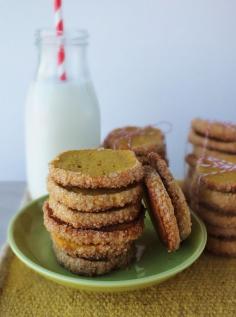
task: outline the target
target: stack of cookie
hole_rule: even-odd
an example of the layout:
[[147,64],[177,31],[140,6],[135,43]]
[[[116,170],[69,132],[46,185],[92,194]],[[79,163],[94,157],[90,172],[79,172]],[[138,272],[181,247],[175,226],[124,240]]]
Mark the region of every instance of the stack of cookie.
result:
[[92,150],[69,151],[61,154],[54,160],[50,164],[48,182],[49,199],[44,204],[44,223],[51,236],[54,250],[58,262],[71,271],[78,274],[91,276],[109,273],[111,270],[127,266],[133,258],[135,253],[134,242],[143,232],[144,216],[141,204],[142,188],[143,168],[132,151],[126,150],[116,151],[112,150],[98,149]]
[[105,139],[103,144],[105,148],[116,149],[129,149],[135,152],[136,155],[140,162],[144,164],[148,164],[148,160],[147,157],[148,153],[152,152],[157,153],[167,162],[167,158],[166,149],[165,139],[164,135],[160,129],[150,126],[144,127],[144,128],[133,126],[126,126],[128,127],[119,128],[111,131]]
[[236,158],[236,125],[230,123],[214,121],[210,121],[201,119],[193,119],[191,125],[191,129],[189,135],[189,141],[193,146],[193,154],[198,158],[203,156],[203,154],[207,156],[212,156],[221,159],[225,160],[225,159],[234,161]]
[[202,218],[206,224],[208,232],[208,240],[207,247],[209,251],[219,255],[236,256],[236,125],[224,123],[196,119],[192,121],[192,128],[189,135],[189,140],[193,146],[193,153],[186,156],[186,160],[189,166],[188,174],[185,180],[185,190],[193,208]]

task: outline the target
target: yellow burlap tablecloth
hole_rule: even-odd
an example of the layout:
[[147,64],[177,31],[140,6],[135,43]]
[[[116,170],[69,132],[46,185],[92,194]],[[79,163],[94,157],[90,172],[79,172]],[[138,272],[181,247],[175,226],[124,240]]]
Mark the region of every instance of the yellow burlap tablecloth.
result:
[[7,249],[4,260],[0,265],[0,317],[16,317],[20,316],[41,317],[80,317],[107,316],[112,317],[117,316],[121,317],[152,316],[172,317],[173,316],[196,316],[200,317],[215,316],[236,316],[236,259],[225,259],[207,254],[203,254],[199,260],[188,269],[172,279],[154,287],[127,293],[89,293],[62,286],[45,279],[29,269],[22,263]]

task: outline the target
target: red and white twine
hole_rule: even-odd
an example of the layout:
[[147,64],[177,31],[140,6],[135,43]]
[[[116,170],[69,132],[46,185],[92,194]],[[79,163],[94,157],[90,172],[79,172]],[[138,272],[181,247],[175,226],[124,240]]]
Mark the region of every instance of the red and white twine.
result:
[[218,171],[209,173],[208,175],[211,174],[216,174],[228,172],[236,171],[236,164],[222,159],[219,159],[215,157],[207,156],[206,158],[206,162],[202,163],[201,165],[202,167],[213,168],[219,169]]

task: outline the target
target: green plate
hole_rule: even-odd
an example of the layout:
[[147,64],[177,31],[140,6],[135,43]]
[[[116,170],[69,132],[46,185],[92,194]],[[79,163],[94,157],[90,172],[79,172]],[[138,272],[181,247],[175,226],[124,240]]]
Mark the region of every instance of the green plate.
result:
[[191,236],[183,242],[179,250],[171,254],[165,249],[158,239],[156,234],[148,217],[146,217],[146,225],[144,234],[137,244],[145,248],[144,253],[140,260],[127,269],[115,271],[107,275],[89,278],[75,275],[66,270],[58,264],[52,251],[50,238],[48,233],[44,227],[43,222],[42,204],[46,196],[34,201],[22,209],[12,220],[8,229],[8,241],[14,253],[29,267],[38,273],[49,279],[61,284],[81,289],[103,291],[126,291],[145,287],[160,283],[172,277],[190,266],[200,255],[205,247],[207,236],[205,227],[201,220],[192,212],[192,220],[193,224]]

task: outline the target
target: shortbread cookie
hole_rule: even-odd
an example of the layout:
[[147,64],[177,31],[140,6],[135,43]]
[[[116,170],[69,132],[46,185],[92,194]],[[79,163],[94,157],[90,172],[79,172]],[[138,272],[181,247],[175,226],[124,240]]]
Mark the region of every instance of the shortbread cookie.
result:
[[226,192],[221,192],[216,190],[210,189],[205,185],[200,182],[200,178],[197,174],[193,168],[190,168],[185,178],[183,188],[185,194],[189,200],[195,199],[198,203],[202,203],[209,206],[210,208],[218,210],[230,215],[236,215],[236,193]]
[[227,228],[236,228],[236,215],[230,215],[221,211],[212,209],[208,206],[201,203],[197,205],[196,205],[194,209],[199,215],[203,221],[213,226]]
[[54,181],[64,186],[77,186],[81,188],[116,188],[125,187],[133,183],[141,181],[143,177],[143,171],[141,163],[137,159],[135,155],[131,150],[94,149],[89,150],[79,150],[69,151],[62,153],[49,164],[49,172]]
[[199,146],[193,146],[193,150],[192,154],[194,154],[199,160],[199,158],[208,156],[217,158],[223,160],[236,163],[236,154],[230,154],[218,151],[209,150],[203,147]]
[[236,193],[226,193],[214,190],[209,189],[204,186],[199,186],[198,190],[198,194],[199,202],[206,204],[213,209],[216,209],[225,213],[225,214],[234,215],[236,216]]
[[89,229],[85,230],[77,228],[75,228],[67,223],[55,217],[47,202],[45,202],[43,206],[44,218],[44,224],[47,230],[52,234],[57,234],[67,239],[79,244],[109,244],[114,242],[118,244],[133,241],[140,237],[143,231],[144,225],[143,213],[141,213],[137,219],[131,222],[114,225],[103,227],[99,229]]
[[137,218],[141,210],[141,202],[134,205],[128,205],[124,207],[118,208],[113,208],[109,210],[104,212],[88,213],[69,208],[67,206],[60,203],[52,198],[49,198],[49,206],[53,211],[54,216],[65,222],[70,224],[76,228],[91,229],[98,228],[98,229],[105,226],[117,224],[125,222],[131,222]]
[[191,167],[195,167],[195,176],[197,176],[197,180],[199,185],[203,184],[208,188],[218,191],[225,192],[236,192],[236,167],[235,163],[218,161],[219,162],[212,161],[210,157],[207,157],[201,160],[197,160],[196,155],[190,154],[185,157],[187,162]]
[[73,273],[81,275],[90,276],[95,276],[102,275],[108,273],[113,270],[120,268],[127,267],[131,262],[135,255],[135,249],[133,248],[129,249],[126,253],[106,260],[91,260],[78,257],[73,257],[69,255],[63,250],[59,248],[54,244],[53,246],[57,261],[67,269]]
[[159,153],[165,160],[166,156],[166,147],[164,137],[164,135],[160,129],[150,126],[144,127],[144,128],[132,126],[126,126],[128,127],[119,128],[112,131],[107,136],[104,141],[104,147],[114,149],[129,149],[134,151],[136,155],[144,160],[144,157],[151,151]]
[[207,244],[206,246],[207,250],[217,255],[223,256],[236,257],[236,238],[234,239],[226,239],[208,235]]
[[113,208],[123,207],[128,204],[137,204],[140,200],[142,196],[142,188],[141,184],[134,184],[122,189],[82,189],[75,187],[63,187],[55,182],[52,178],[49,178],[47,184],[48,190],[50,197],[59,202],[72,209],[75,209],[82,212],[98,212],[106,210]]
[[173,205],[170,198],[160,177],[156,170],[150,166],[145,166],[145,183],[147,191],[147,198],[144,202],[147,204],[148,210],[154,226],[163,243],[166,245],[169,251],[174,251],[178,249],[180,242],[180,238],[178,226],[175,214]]
[[197,119],[192,120],[192,128],[198,133],[204,136],[209,136],[207,137],[227,142],[232,142],[236,141],[236,125],[228,122],[224,122],[205,120],[201,119],[197,118]]
[[214,139],[208,138],[199,134],[198,134],[192,129],[191,131],[190,129],[189,137],[188,139],[191,144],[198,146],[205,147],[210,150],[212,150],[236,154],[236,141],[231,142],[227,142],[219,141]]
[[187,238],[191,232],[191,217],[189,209],[184,195],[179,185],[175,180],[172,175],[167,166],[165,161],[156,153],[149,153],[148,157],[150,165],[157,171],[160,177],[171,200],[172,204],[174,208],[174,213],[176,217],[178,225],[181,241]]
[[226,238],[235,238],[236,240],[236,227],[226,227],[210,225],[211,224],[206,223],[207,230],[208,234],[210,234],[212,236]]
[[57,234],[51,234],[51,237],[53,241],[53,243],[69,255],[76,257],[76,256],[88,259],[108,259],[122,254],[126,252],[132,247],[133,243],[134,242],[130,242],[122,243],[118,244],[114,242],[110,244],[86,244],[88,245],[83,244],[79,244],[65,238]]

